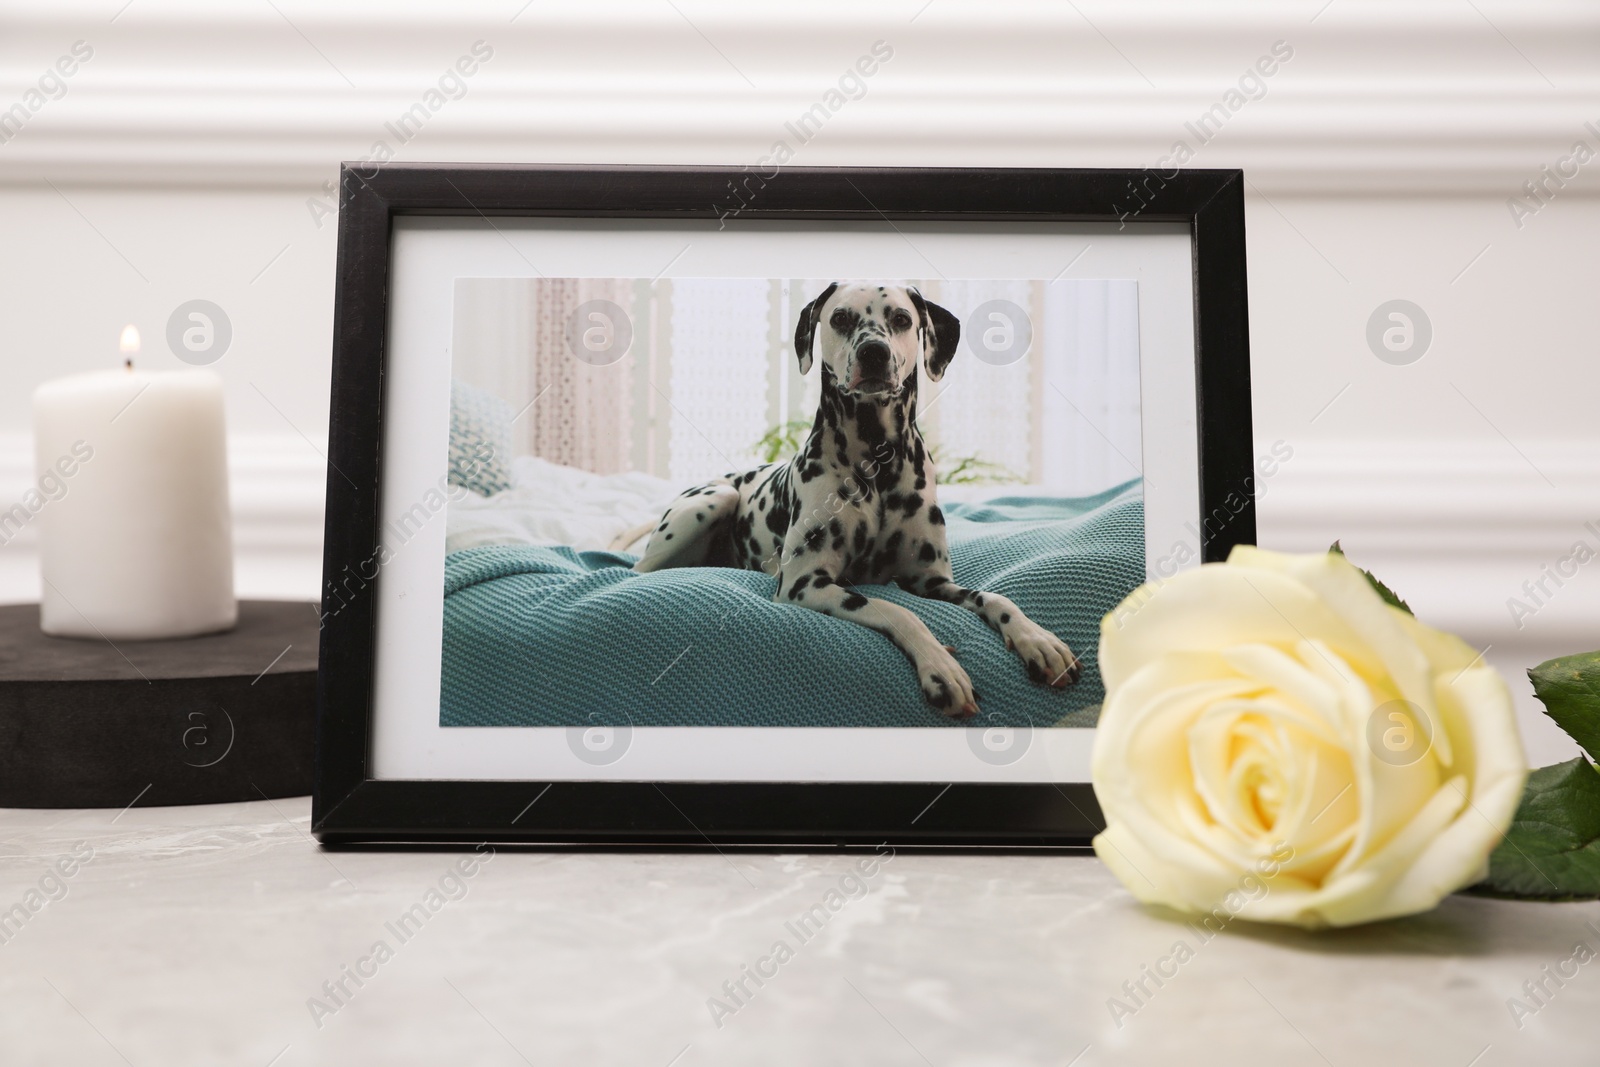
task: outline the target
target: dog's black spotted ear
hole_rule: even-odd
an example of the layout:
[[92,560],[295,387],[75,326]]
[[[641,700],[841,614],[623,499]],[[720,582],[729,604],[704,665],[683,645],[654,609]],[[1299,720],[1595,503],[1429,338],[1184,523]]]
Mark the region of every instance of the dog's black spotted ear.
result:
[[799,368],[802,376],[808,373],[813,363],[813,343],[822,308],[828,299],[838,287],[838,283],[834,282],[801,310],[795,332],[794,343],[799,362]]
[[916,288],[910,288],[907,292],[920,315],[920,331],[926,368],[929,378],[936,382],[940,380],[946,368],[954,356],[959,342],[961,329],[960,319],[943,307],[926,300]]

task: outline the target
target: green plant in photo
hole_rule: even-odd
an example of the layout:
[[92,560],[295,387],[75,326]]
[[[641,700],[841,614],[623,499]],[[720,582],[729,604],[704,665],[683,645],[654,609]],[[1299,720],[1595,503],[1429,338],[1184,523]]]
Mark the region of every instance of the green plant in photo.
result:
[[[1001,464],[990,462],[975,454],[948,457],[938,446],[929,446],[928,453],[938,470],[938,482],[942,484],[1011,484],[1023,482],[1023,477]],[[771,427],[755,444],[754,451],[761,463],[772,463],[789,458],[798,452],[813,425],[810,420],[791,420]]]
[[797,453],[813,424],[810,420],[790,420],[769,428],[754,446],[754,451],[761,463],[772,463],[789,458]]
[[944,457],[938,448],[930,448],[929,452],[938,470],[938,481],[943,484],[1005,484],[1022,482],[1023,478],[1005,466],[984,460],[976,455]]

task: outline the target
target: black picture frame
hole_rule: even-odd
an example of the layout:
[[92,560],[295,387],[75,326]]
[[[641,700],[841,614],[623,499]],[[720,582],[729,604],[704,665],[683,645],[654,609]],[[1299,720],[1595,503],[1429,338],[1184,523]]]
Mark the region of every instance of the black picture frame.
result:
[[[1089,784],[844,782],[822,783],[378,780],[370,772],[377,608],[371,596],[322,606],[313,832],[324,845],[488,841],[546,846],[762,847],[816,848],[887,843],[898,847],[1013,848],[1082,847],[1103,825]],[[742,220],[1097,222],[1129,227],[1181,222],[1191,233],[1201,516],[1225,508],[1230,518],[1217,529],[1201,524],[1202,559],[1223,560],[1233,545],[1255,540],[1243,178],[1239,170],[1144,171],[1091,169],[789,168],[761,181],[759,195],[736,212]],[[393,220],[398,214],[714,220],[729,213],[730,188],[750,187],[748,169],[711,167],[346,164],[341,172],[324,567],[325,586],[374,558],[378,535]]]

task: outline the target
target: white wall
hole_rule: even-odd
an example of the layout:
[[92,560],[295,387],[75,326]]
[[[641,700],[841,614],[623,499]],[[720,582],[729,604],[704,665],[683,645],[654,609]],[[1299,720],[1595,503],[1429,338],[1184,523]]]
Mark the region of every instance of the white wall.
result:
[[[177,303],[204,296],[228,310],[236,339],[218,368],[228,383],[242,593],[309,597],[316,594],[335,227],[312,208],[340,159],[366,157],[380,138],[402,159],[753,163],[880,38],[895,54],[795,157],[795,164],[1146,165],[1165,155],[1250,66],[1281,40],[1295,53],[1195,156],[1192,165],[1246,168],[1256,438],[1295,449],[1262,500],[1262,543],[1311,550],[1340,536],[1355,559],[1380,571],[1428,620],[1460,630],[1511,675],[1540,658],[1600,645],[1600,563],[1586,568],[1519,631],[1505,601],[1564,553],[1600,515],[1600,374],[1595,325],[1598,160],[1518,229],[1505,201],[1580,138],[1599,148],[1600,13],[1591,3],[1391,2],[1039,4],[908,0],[892,4],[535,3],[214,5],[160,0],[12,3],[0,35],[0,110],[9,106],[79,39],[95,53],[0,152],[0,503],[15,500],[28,480],[28,392],[43,378],[109,363],[122,324],[139,324],[151,366],[178,366],[158,341]],[[1368,315],[1392,297],[1421,304],[1435,328],[1431,350],[1410,367],[1380,363],[1363,340]],[[494,54],[406,145],[384,129],[480,39]],[[29,534],[0,551],[0,599],[36,595]],[[1525,731],[1540,762],[1566,750],[1528,704]]]

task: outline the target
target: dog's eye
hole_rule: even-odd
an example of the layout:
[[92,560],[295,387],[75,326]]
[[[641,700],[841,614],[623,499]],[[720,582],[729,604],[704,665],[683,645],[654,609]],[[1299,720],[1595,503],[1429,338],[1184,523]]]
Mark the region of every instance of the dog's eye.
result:
[[897,309],[892,315],[890,319],[891,325],[896,329],[904,330],[910,328],[912,321],[910,314],[906,311],[902,309]]
[[844,330],[848,327],[849,321],[849,316],[844,308],[837,308],[832,314],[830,318],[830,325],[837,330]]

